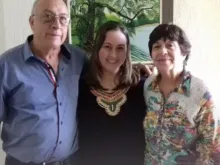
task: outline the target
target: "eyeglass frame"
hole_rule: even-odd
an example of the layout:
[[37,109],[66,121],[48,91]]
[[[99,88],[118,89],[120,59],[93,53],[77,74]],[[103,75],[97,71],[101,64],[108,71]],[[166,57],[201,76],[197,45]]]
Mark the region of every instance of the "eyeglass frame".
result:
[[[33,16],[31,17],[38,16],[40,17],[40,21],[44,24],[49,24],[47,23],[53,24],[56,19],[58,18],[59,23],[64,27],[67,27],[70,23],[71,22],[70,17],[66,16],[68,17],[62,15],[61,13],[61,15],[57,15],[49,11],[46,12],[48,13],[45,12],[41,14],[34,14],[30,15]],[[48,20],[43,20],[43,16],[44,16],[46,15],[53,16]],[[67,19],[66,23],[62,23],[61,18],[61,17],[65,17]]]

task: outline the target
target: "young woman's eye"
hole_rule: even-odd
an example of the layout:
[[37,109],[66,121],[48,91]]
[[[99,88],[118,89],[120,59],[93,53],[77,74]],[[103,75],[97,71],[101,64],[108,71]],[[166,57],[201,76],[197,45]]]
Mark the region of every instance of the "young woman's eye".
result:
[[118,49],[119,51],[123,51],[124,49],[124,47],[118,47]]
[[104,45],[104,48],[109,49],[110,49],[110,46],[108,45]]

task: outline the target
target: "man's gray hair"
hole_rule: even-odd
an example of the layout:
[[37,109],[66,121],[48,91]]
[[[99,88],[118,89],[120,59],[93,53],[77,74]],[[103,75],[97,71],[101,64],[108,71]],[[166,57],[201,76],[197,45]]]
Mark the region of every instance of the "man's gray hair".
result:
[[32,15],[34,15],[36,12],[36,10],[38,3],[40,0],[35,0],[32,7],[31,14]]
[[[32,7],[31,14],[32,15],[34,15],[36,12],[36,10],[38,3],[40,0],[35,0]],[[66,6],[66,3],[65,4]]]

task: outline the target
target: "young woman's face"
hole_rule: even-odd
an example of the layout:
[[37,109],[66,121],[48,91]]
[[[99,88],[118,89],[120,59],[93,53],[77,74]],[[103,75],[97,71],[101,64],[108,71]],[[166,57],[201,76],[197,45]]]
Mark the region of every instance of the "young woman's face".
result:
[[124,64],[125,60],[127,57],[127,40],[125,35],[119,30],[114,30],[116,31],[111,30],[106,33],[106,37],[104,42],[99,52],[99,58],[101,65],[103,74],[108,73],[116,75],[119,71],[121,66]]
[[173,70],[175,68],[183,67],[183,63],[185,58],[185,55],[183,55],[180,49],[179,45],[177,41],[173,41],[160,39],[161,40],[159,40],[153,44],[152,49],[151,56],[152,54],[152,59],[154,63],[158,70],[162,72],[167,71]]

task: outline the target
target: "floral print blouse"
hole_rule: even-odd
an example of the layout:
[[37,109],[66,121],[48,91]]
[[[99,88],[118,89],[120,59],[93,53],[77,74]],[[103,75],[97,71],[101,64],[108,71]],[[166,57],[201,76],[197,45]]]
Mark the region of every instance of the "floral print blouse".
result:
[[144,87],[144,94],[146,103],[148,107],[146,116],[144,122],[146,144],[145,161],[145,165],[192,165],[196,164],[201,165],[209,165],[220,164],[216,159],[220,159],[220,130],[219,123],[214,116],[214,104],[211,96],[203,81],[193,76],[188,72],[183,73],[183,81],[166,99],[159,90],[158,82],[158,76],[154,75],[150,76],[146,81]]

